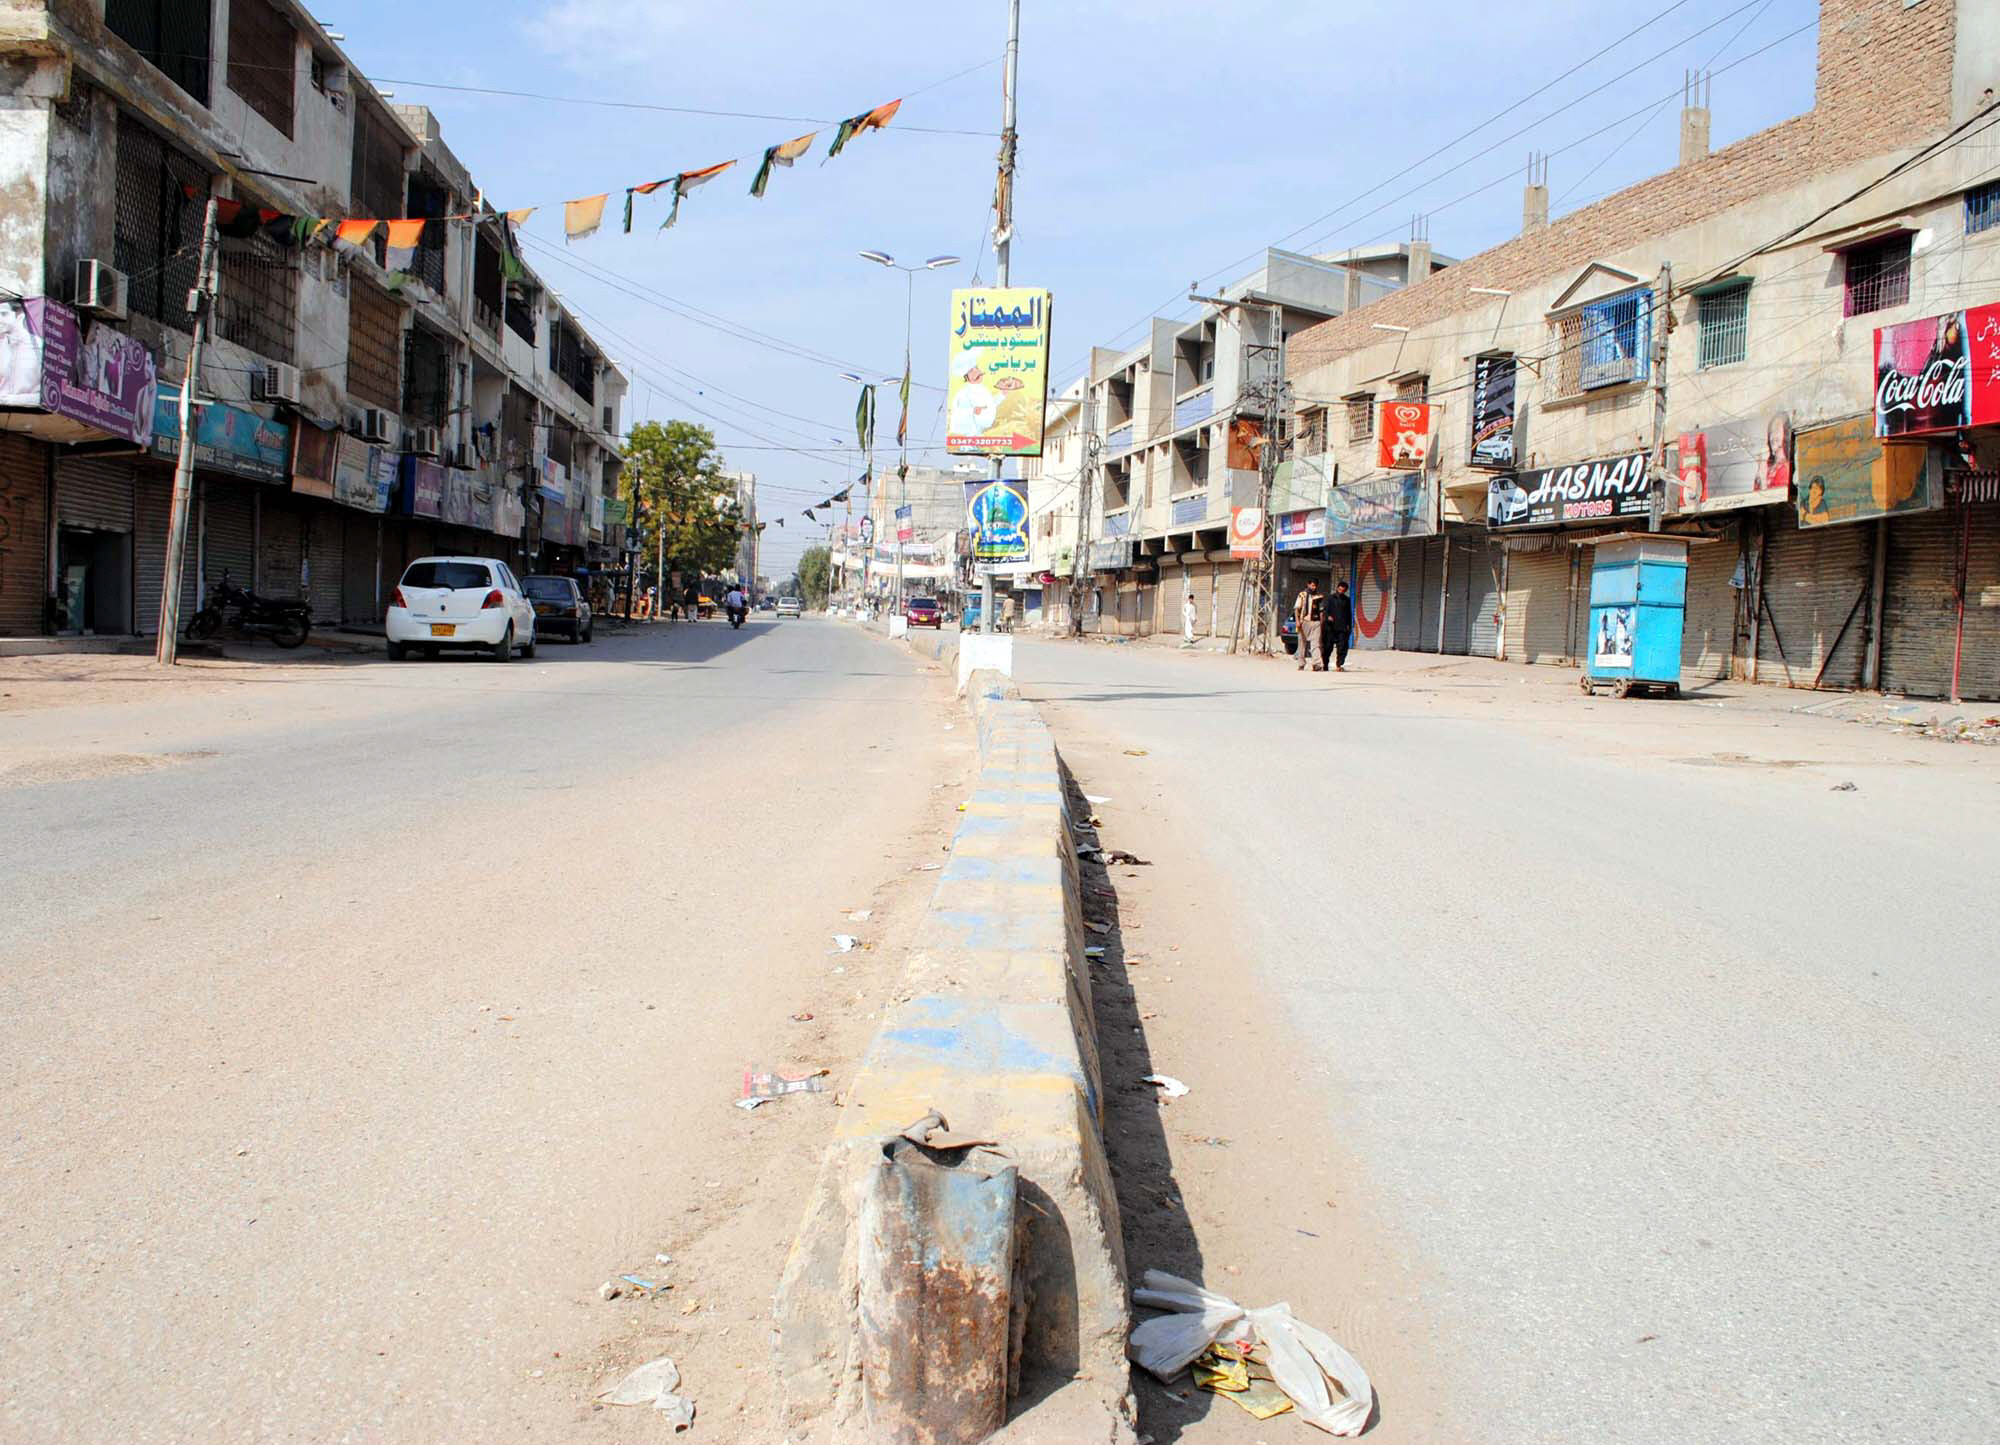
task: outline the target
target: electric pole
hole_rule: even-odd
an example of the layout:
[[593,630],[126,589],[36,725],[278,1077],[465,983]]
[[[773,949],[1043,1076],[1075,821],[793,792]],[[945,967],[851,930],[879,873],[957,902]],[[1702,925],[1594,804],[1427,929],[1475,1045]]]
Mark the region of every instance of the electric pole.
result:
[[[1009,0],[1009,30],[1003,74],[1003,123],[995,197],[996,284],[1003,288],[1010,284],[1010,261],[1016,143],[1016,102],[1020,17],[1020,0]],[[991,563],[981,565],[981,634],[991,634],[994,630],[994,590]],[[1004,458],[994,457],[992,475],[996,482],[1004,476]]]
[[212,195],[205,205],[197,286],[188,299],[193,321],[186,370],[177,407],[180,433],[174,474],[156,658],[158,664],[170,667],[176,663],[184,556],[191,505],[193,448],[195,424],[195,389],[199,382],[209,320],[216,299],[217,201]]
[[1670,262],[1662,262],[1652,308],[1651,367],[1653,410],[1650,469],[1649,531],[1661,531],[1665,491],[1668,481],[1665,465],[1665,437],[1667,414],[1667,365],[1669,334],[1672,328],[1672,271]]
[[1079,498],[1070,590],[1069,636],[1081,637],[1082,607],[1084,588],[1087,521],[1091,498],[1091,485],[1099,460],[1101,442],[1095,431],[1094,391],[1087,373],[1085,380],[1080,433],[1082,445],[1078,477]]
[[1279,453],[1279,430],[1285,410],[1285,373],[1282,305],[1276,302],[1237,301],[1222,296],[1201,296],[1190,289],[1190,301],[1240,312],[1259,306],[1266,312],[1270,332],[1266,344],[1243,344],[1245,358],[1265,352],[1272,357],[1268,382],[1243,387],[1234,413],[1241,414],[1243,400],[1254,399],[1262,406],[1264,436],[1259,458],[1259,509],[1263,521],[1258,560],[1253,573],[1246,577],[1232,629],[1229,652],[1237,651],[1244,612],[1250,608],[1250,588],[1255,587],[1253,651],[1270,652],[1271,608],[1275,566],[1275,532],[1271,511]]

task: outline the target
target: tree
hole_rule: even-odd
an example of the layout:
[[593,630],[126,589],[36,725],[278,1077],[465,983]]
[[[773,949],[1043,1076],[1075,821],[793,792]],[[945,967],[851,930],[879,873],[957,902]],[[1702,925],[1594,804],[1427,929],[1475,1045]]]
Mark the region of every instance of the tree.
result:
[[657,557],[663,540],[667,569],[704,577],[724,571],[735,559],[744,521],[730,481],[722,475],[723,459],[710,429],[676,419],[665,423],[645,421],[633,429],[624,446],[626,495],[638,490],[641,557]]
[[829,592],[831,565],[829,549],[821,544],[806,549],[801,556],[797,568],[797,576],[803,599],[809,607],[818,608],[825,605]]

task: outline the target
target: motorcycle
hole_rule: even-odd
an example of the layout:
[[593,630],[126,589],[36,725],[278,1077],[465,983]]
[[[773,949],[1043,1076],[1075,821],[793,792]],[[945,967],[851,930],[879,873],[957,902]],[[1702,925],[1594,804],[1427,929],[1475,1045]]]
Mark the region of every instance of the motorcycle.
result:
[[214,585],[204,606],[190,619],[186,629],[189,639],[210,639],[228,627],[241,636],[264,631],[279,648],[292,649],[304,644],[310,629],[311,614],[305,602],[266,598],[232,583],[226,570],[219,582]]
[[747,614],[747,607],[735,607],[728,609],[728,616],[732,629],[739,629],[742,625]]

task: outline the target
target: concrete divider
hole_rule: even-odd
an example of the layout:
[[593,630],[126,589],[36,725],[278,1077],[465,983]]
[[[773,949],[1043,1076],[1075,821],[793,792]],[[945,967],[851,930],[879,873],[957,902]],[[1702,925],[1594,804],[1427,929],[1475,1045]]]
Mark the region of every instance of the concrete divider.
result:
[[[857,1317],[870,1289],[860,1278],[856,1228],[864,1194],[896,1133],[935,1109],[956,1138],[992,1141],[1019,1170],[1013,1295],[1015,1414],[994,1439],[1120,1445],[1133,1439],[1134,1407],[1125,1352],[1129,1318],[1118,1213],[1101,1137],[1101,1085],[1076,860],[1059,760],[1048,727],[1006,679],[982,671],[972,677],[966,696],[978,733],[980,771],[907,962],[904,978],[846,1099],[777,1293],[775,1355],[793,1423],[832,1417],[834,1441],[971,1439],[951,1430],[949,1398],[896,1402],[906,1420],[931,1419],[910,1431],[883,1429],[879,1379],[866,1380]],[[950,1358],[944,1343],[913,1338],[906,1348]],[[932,638],[935,657],[956,639]]]

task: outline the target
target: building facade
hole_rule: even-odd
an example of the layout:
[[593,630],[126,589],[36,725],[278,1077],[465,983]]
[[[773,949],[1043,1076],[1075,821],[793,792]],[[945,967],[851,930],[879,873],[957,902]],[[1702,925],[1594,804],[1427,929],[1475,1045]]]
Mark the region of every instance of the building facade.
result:
[[[222,575],[275,596],[304,597],[318,624],[376,623],[405,560],[435,550],[497,555],[522,570],[579,566],[603,543],[601,501],[616,488],[623,377],[526,265],[425,108],[390,105],[306,11],[280,0],[11,0],[0,42],[9,63],[0,108],[0,176],[10,200],[0,239],[7,377],[0,414],[0,634],[145,634],[159,627],[171,488],[206,213],[216,204],[218,249],[208,343],[194,387],[194,486],[181,600],[184,616]],[[342,240],[335,222],[359,218],[406,223]]]

